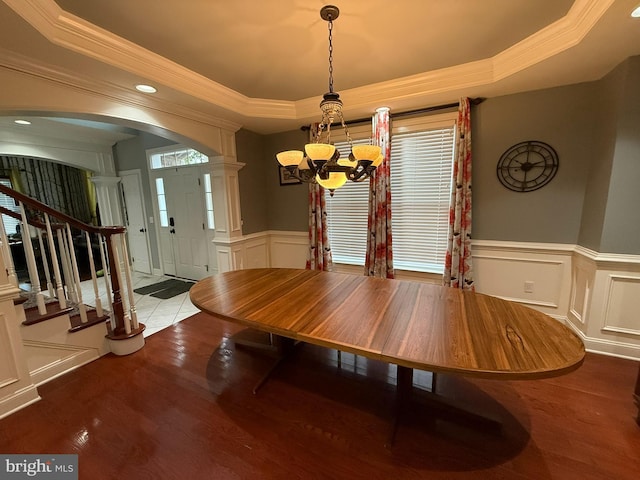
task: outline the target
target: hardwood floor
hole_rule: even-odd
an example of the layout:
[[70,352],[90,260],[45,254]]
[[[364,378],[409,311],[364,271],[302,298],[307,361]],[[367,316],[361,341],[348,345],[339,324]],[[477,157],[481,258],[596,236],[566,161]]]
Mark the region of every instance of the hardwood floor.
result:
[[107,356],[38,388],[43,400],[0,421],[0,453],[78,453],[80,479],[233,479],[237,478],[498,479],[637,479],[640,468],[640,427],[636,424],[633,398],[638,362],[590,354],[578,370],[564,376],[545,380],[502,382],[440,375],[437,391],[503,421],[500,435],[451,419],[432,418],[422,402],[421,387],[428,384],[430,374],[415,372],[418,386],[400,425],[394,446],[385,446],[391,427],[395,388],[395,366],[342,353],[342,366],[338,369],[335,351],[302,344],[255,396],[251,390],[273,360],[268,354],[233,345],[233,337],[242,328],[200,313],[151,336],[142,350],[126,357]]

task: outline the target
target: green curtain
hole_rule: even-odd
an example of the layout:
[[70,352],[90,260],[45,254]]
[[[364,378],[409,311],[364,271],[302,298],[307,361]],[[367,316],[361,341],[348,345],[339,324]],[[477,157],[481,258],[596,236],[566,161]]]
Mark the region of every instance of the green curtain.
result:
[[91,179],[93,172],[88,171],[84,170],[85,178],[85,182],[87,202],[91,216],[91,224],[98,225],[97,210],[97,198],[95,186]]

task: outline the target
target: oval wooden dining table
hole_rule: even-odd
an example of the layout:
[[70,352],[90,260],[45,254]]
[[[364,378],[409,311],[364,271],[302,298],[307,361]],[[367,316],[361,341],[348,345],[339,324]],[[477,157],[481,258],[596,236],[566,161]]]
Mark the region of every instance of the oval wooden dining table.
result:
[[289,339],[336,349],[398,365],[398,393],[404,398],[407,390],[411,388],[413,369],[495,379],[535,379],[557,376],[573,371],[582,364],[585,354],[584,345],[576,334],[560,322],[540,312],[516,303],[491,296],[432,284],[303,269],[265,268],[232,271],[211,276],[196,283],[190,290],[191,301],[197,308],[220,318]]

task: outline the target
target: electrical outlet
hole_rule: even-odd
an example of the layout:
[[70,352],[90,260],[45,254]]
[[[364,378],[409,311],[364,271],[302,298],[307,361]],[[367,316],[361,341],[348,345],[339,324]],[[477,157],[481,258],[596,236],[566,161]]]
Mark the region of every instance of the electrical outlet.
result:
[[534,282],[532,281],[525,281],[524,284],[524,292],[527,293],[533,293],[534,286]]

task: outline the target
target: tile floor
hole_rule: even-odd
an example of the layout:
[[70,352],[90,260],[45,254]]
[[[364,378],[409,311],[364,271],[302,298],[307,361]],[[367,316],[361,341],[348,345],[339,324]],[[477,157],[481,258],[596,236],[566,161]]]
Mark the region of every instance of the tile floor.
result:
[[[160,299],[147,295],[141,295],[133,292],[134,304],[139,322],[145,324],[146,328],[143,335],[147,337],[200,311],[191,303],[187,292],[165,300]],[[133,289],[156,283],[172,277],[157,276],[133,272],[132,277]],[[93,283],[89,280],[81,283],[83,302],[88,305],[95,306],[95,295]],[[104,281],[101,277],[98,281],[98,295],[104,308],[108,308],[108,303],[106,295],[106,287]]]

